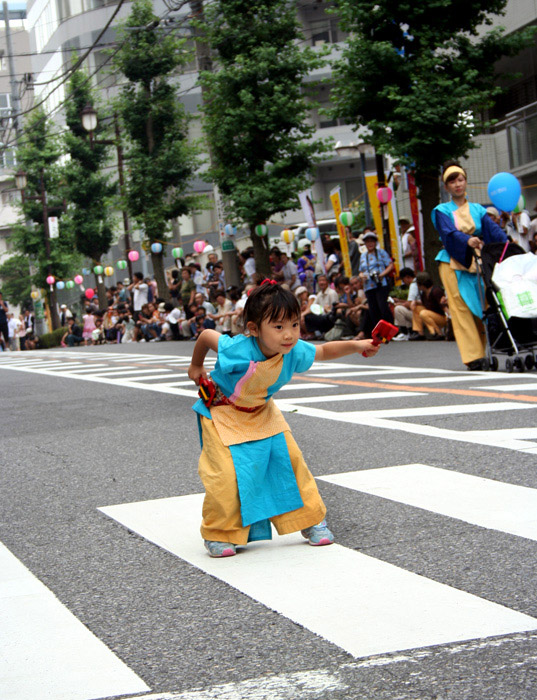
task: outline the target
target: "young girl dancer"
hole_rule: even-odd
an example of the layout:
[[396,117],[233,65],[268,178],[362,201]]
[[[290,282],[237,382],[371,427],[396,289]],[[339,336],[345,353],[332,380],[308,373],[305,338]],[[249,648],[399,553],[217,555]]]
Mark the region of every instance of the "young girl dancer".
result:
[[266,280],[263,284],[251,291],[244,309],[244,327],[248,334],[230,337],[209,329],[203,331],[196,342],[188,375],[197,384],[208,377],[203,365],[208,350],[217,351],[217,363],[210,376],[216,387],[216,393],[210,408],[200,399],[193,407],[198,414],[202,444],[199,472],[206,492],[202,512],[201,534],[211,557],[235,556],[237,546],[246,545],[248,541],[271,539],[271,521],[280,535],[298,531],[314,546],[331,544],[334,540],[325,520],[326,509],[313,478],[283,416],[271,397],[298,372],[307,372],[315,360],[326,361],[359,352],[374,356],[379,349],[370,340],[329,342],[317,347],[300,339],[300,307],[295,295],[274,282]]

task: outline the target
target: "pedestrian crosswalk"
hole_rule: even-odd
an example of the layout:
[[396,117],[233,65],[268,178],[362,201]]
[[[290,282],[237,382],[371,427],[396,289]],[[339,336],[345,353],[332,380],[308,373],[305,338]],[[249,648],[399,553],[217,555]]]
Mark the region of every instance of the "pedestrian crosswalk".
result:
[[[340,647],[356,658],[360,658],[480,638],[514,634],[537,629],[536,618],[337,544],[316,550],[306,545],[299,533],[278,537],[269,543],[251,543],[235,559],[215,560],[208,557],[201,545],[199,527],[203,494],[190,495],[102,507],[102,512],[141,536]],[[405,465],[386,469],[377,469],[320,477],[324,481],[463,520],[475,525],[535,540],[537,536],[535,520],[537,490],[483,479],[453,471],[433,468],[426,465]]]
[[[359,360],[359,364],[340,362],[316,362],[310,369],[285,387],[275,400],[282,411],[309,417],[387,430],[394,430],[448,440],[488,445],[529,454],[537,454],[537,440],[529,431],[534,426],[537,406],[537,381],[528,381],[527,375],[496,372],[477,372],[455,371],[439,368],[385,365],[375,365]],[[23,353],[6,353],[0,356],[0,369],[95,382],[180,396],[190,399],[197,399],[197,390],[186,377],[191,355],[164,355],[133,353],[52,350]],[[474,430],[470,424],[464,430],[428,425],[427,419],[434,416],[483,414],[522,410],[527,414],[528,433],[521,433],[519,427],[500,431]],[[375,407],[375,403],[396,400],[393,408]],[[417,397],[433,399],[425,405],[414,406]],[[214,367],[215,358],[209,354],[205,363],[208,370]],[[454,405],[450,400],[455,396],[464,397],[464,403]],[[341,410],[340,405],[348,406],[348,410]],[[415,422],[418,417],[424,418],[423,422]]]
[[[120,525],[138,536],[135,547],[158,547],[194,567],[199,576],[211,575],[214,586],[226,584],[238,599],[243,595],[301,626],[306,643],[314,635],[355,658],[346,671],[426,658],[448,648],[455,654],[493,648],[508,640],[519,643],[537,639],[537,615],[534,608],[516,596],[516,580],[503,582],[514,591],[509,599],[476,590],[464,579],[455,586],[448,576],[424,574],[416,563],[387,562],[360,546],[360,532],[351,546],[309,547],[299,533],[249,545],[230,560],[212,560],[205,554],[199,534],[202,494],[194,493],[140,501],[99,503],[103,530],[121,544]],[[435,439],[491,446],[526,454],[537,454],[537,384],[524,375],[456,372],[444,369],[371,365],[357,363],[318,363],[285,387],[276,400],[284,412],[318,420],[343,422],[358,433],[363,427],[410,434]],[[151,680],[134,672],[128,655],[116,656],[0,543],[0,619],[6,621],[8,634],[0,636],[0,697],[12,700],[88,700],[148,693],[143,700],[201,700],[276,697],[353,697],[341,673],[317,669],[231,683],[207,690],[153,694]],[[474,476],[456,464],[442,468],[425,464],[389,464],[371,469],[361,461],[347,464],[343,472],[318,476],[320,487],[336,489],[335,502],[345,499],[359,513],[359,499],[369,497],[399,513],[429,514],[441,521],[446,537],[453,536],[468,563],[479,555],[470,544],[474,533],[484,545],[499,537],[506,560],[513,556],[517,542],[537,543],[537,488]],[[132,353],[54,350],[0,355],[0,381],[3,371],[35,374],[71,384],[73,380],[184,397],[181,408],[187,411],[198,392],[186,375],[191,357]],[[516,416],[517,427],[483,428],[479,421],[455,428],[430,424],[431,420],[504,416]],[[344,516],[333,508],[331,521],[337,533]],[[470,534],[467,543],[455,539],[460,526]],[[375,528],[374,516],[364,526]],[[214,366],[214,358],[208,357],[207,368]]]

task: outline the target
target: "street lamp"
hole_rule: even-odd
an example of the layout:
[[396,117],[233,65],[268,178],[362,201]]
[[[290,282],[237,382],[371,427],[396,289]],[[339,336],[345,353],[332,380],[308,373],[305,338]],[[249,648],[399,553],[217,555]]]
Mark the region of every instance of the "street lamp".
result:
[[89,132],[91,136],[97,127],[98,123],[98,119],[96,111],[91,104],[87,104],[81,112],[82,125],[85,130]]
[[19,170],[15,175],[16,188],[22,192],[24,191],[27,186],[27,175],[25,171]]
[[[122,196],[124,195],[123,152],[121,141],[121,135],[118,118],[116,113],[114,114],[115,136],[115,140],[95,140],[94,133],[98,125],[98,116],[96,111],[91,104],[87,104],[80,112],[82,126],[89,134],[91,150],[95,144],[102,145],[115,145],[117,154],[118,179]],[[128,216],[126,211],[122,210],[124,230],[124,242],[126,255],[131,249],[129,230],[130,229]],[[127,254],[127,260],[130,280],[133,281],[133,274],[132,263]]]

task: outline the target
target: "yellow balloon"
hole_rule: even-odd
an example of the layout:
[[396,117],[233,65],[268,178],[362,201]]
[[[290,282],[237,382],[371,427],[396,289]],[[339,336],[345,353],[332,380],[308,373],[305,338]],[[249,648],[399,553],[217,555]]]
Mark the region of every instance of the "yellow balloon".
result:
[[40,295],[39,292],[34,290],[34,291],[31,292],[31,295],[32,299],[36,300],[38,299]]
[[104,268],[104,274],[107,276],[112,276],[114,273],[114,269],[112,266],[108,266]]
[[294,231],[289,229],[286,229],[282,231],[282,238],[284,242],[288,244],[292,243],[295,237],[295,235]]

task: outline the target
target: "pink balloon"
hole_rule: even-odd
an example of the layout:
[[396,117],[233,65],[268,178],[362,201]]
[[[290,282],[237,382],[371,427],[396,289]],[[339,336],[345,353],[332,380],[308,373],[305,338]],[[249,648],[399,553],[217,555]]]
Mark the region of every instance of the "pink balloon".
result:
[[392,190],[388,187],[382,187],[377,190],[377,197],[380,203],[386,204],[392,200],[393,194]]
[[198,240],[199,241],[195,241],[193,245],[194,249],[197,253],[202,253],[206,246],[206,244],[204,241]]
[[90,288],[89,288],[85,290],[85,295],[88,300],[90,300],[95,296],[95,292],[94,289]]
[[137,251],[133,250],[132,250],[128,252],[128,257],[131,262],[136,262],[139,258],[139,254]]
[[51,275],[48,275],[46,279],[47,284],[52,285],[53,285],[55,281],[55,277]]
[[83,283],[83,276],[81,275],[76,275],[74,278],[74,282],[79,285]]

